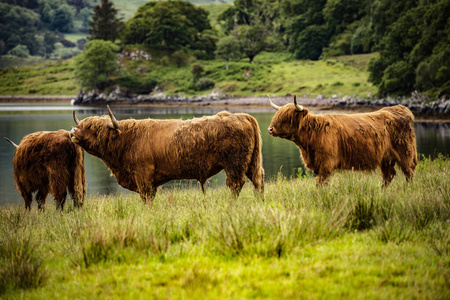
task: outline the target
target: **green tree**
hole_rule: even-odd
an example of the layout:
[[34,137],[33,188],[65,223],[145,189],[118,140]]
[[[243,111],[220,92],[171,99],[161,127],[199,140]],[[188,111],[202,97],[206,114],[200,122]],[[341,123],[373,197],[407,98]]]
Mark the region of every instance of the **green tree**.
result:
[[281,11],[281,15],[285,29],[286,40],[289,41],[288,50],[295,55],[296,58],[301,59],[318,59],[322,52],[322,48],[328,45],[330,39],[325,22],[323,14],[323,10],[327,1],[325,0],[282,0],[280,4]]
[[265,27],[261,26],[239,25],[230,33],[235,37],[239,44],[241,50],[244,55],[249,59],[250,63],[253,63],[254,57],[268,47],[267,40],[269,33]]
[[313,25],[309,26],[298,35],[295,40],[291,41],[290,45],[289,50],[294,53],[295,57],[299,59],[304,59],[317,60],[321,56],[323,48],[328,45],[329,41],[329,35],[327,30],[325,26]]
[[378,86],[380,95],[392,94],[407,95],[416,89],[420,91],[434,93],[438,90],[440,94],[450,90],[446,87],[450,87],[449,76],[445,75],[450,65],[450,25],[449,21],[450,2],[445,0],[439,0],[434,3],[428,2],[420,2],[415,6],[404,12],[386,29],[386,33],[379,44],[380,57],[369,64],[370,81]]
[[136,14],[126,24],[123,34],[123,41],[127,44],[144,44],[152,47],[171,51],[175,51],[184,48],[195,50],[202,50],[210,53],[214,53],[214,39],[211,34],[211,27],[208,18],[208,13],[202,7],[197,7],[186,1],[161,1],[159,2],[149,2],[139,8]]
[[75,76],[81,84],[83,88],[102,90],[107,87],[112,77],[118,74],[119,67],[117,57],[117,52],[119,51],[119,47],[110,41],[98,40],[92,40],[86,44],[84,52],[75,58]]
[[88,29],[89,27],[89,23],[91,15],[91,9],[90,9],[86,7],[82,9],[81,9],[78,14],[77,17],[82,23],[82,25],[81,25],[83,29]]
[[64,4],[57,9],[55,10],[51,25],[51,29],[66,33],[71,31],[73,29],[74,9],[68,5]]
[[123,23],[118,16],[118,11],[111,0],[102,0],[101,3],[94,8],[94,12],[90,21],[89,22],[89,33],[88,40],[97,40],[99,39],[114,42],[119,38],[121,29],[123,28]]
[[226,61],[226,70],[230,69],[229,68],[229,61],[234,59],[238,59],[241,55],[241,51],[239,43],[236,37],[231,35],[222,38],[218,41],[217,46],[216,55]]
[[46,32],[44,35],[43,41],[44,43],[44,57],[49,58],[51,54],[55,49],[55,45],[58,41],[58,37],[52,32]]
[[34,37],[37,33],[37,28],[40,22],[39,15],[33,11],[29,9],[4,3],[0,3],[0,40],[4,42],[4,51],[7,52],[20,44],[27,47],[31,54],[35,54],[38,50],[36,46],[37,42]]

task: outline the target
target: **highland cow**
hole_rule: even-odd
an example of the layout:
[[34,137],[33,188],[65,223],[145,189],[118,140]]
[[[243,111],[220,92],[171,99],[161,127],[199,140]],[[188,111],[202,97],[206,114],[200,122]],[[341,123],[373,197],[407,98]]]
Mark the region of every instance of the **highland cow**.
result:
[[185,179],[196,179],[200,184],[202,191],[205,192],[204,184],[209,178],[223,170],[227,175],[226,184],[234,195],[238,196],[245,182],[245,175],[249,178],[257,191],[263,192],[264,186],[264,171],[262,167],[261,140],[259,126],[254,118],[246,114],[232,114],[228,112],[221,112],[217,115],[187,120],[160,120],[148,119],[138,120],[132,119],[117,121],[108,105],[109,116],[89,117],[79,122],[74,111],[74,120],[77,125],[71,132],[72,141],[80,146],[89,153],[101,159],[111,171],[121,186],[132,191],[139,193],[144,202],[151,201],[154,197],[159,186],[172,180]]
[[30,134],[24,137],[19,145],[14,144],[9,138],[4,138],[16,147],[13,162],[13,173],[16,186],[24,200],[26,209],[31,210],[31,205],[33,197],[33,193],[37,191],[35,198],[39,209],[43,209],[48,192],[53,195],[58,209],[63,209],[68,191],[72,198],[76,207],[82,207],[86,191],[84,157],[84,152],[82,148],[72,142],[68,131],[62,130],[57,131],[43,131]]
[[325,114],[315,115],[305,108],[298,104],[294,96],[294,103],[287,104],[281,107],[274,104],[269,96],[270,105],[277,110],[268,129],[270,135],[283,138],[294,142],[300,150],[304,165],[317,175],[316,184],[320,185],[326,183],[333,170],[337,169],[346,170],[373,170],[380,167],[383,179],[383,186],[386,187],[392,180],[396,174],[395,166],[397,162],[408,181],[412,178],[417,162],[416,139],[414,129],[414,117],[410,110],[401,105],[383,108],[377,111],[369,113],[361,113],[349,115],[343,114]]

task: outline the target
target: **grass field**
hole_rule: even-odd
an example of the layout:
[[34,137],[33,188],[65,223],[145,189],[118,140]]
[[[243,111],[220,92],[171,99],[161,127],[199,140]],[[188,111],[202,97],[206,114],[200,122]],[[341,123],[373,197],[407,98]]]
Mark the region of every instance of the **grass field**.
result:
[[248,183],[239,198],[233,199],[227,189],[221,186],[209,189],[204,197],[197,186],[160,190],[152,204],[143,205],[138,196],[89,197],[81,210],[72,209],[71,201],[63,213],[55,211],[55,207],[50,200],[42,214],[35,209],[27,214],[22,206],[0,207],[0,296],[9,299],[106,299],[135,299],[144,298],[167,299],[191,298],[224,299],[336,299],[450,299],[450,160],[440,157],[435,160],[422,159],[417,168],[414,180],[407,185],[402,175],[398,176],[387,189],[381,189],[381,174],[344,172],[333,175],[330,186],[316,188],[313,176],[289,179],[280,176],[267,182],[264,200],[255,196]]
[[[263,96],[268,93],[282,95],[289,93],[309,94],[312,98],[320,94],[327,97],[351,95],[365,97],[370,93],[374,94],[377,90],[373,85],[367,82],[368,72],[359,66],[367,63],[373,55],[353,56],[352,60],[345,57],[332,59],[324,61],[305,61],[293,60],[288,53],[262,53],[256,57],[254,63],[250,64],[247,59],[229,63],[229,71],[225,70],[225,61],[221,60],[197,61],[205,68],[202,76],[212,79],[215,83],[215,87],[230,96]],[[67,96],[76,95],[80,88],[74,77],[74,67],[73,59],[63,61],[49,62],[36,65],[13,68],[0,69],[0,95],[62,95]],[[169,94],[197,95],[209,93],[213,90],[199,91],[194,90],[192,75],[190,71],[191,63],[178,67],[170,63],[170,57],[162,53],[152,52],[152,60],[125,61],[126,72],[143,80],[149,77],[157,81],[159,87]],[[140,74],[138,68],[146,68],[146,72]]]

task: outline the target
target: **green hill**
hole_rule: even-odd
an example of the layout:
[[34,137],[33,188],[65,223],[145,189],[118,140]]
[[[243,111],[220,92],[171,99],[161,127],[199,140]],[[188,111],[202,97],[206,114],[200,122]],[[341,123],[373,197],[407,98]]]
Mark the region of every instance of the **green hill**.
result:
[[[324,61],[305,61],[292,59],[291,55],[284,53],[270,53],[264,52],[256,57],[254,63],[250,64],[247,59],[230,62],[229,71],[225,70],[225,61],[219,59],[202,61],[197,61],[204,69],[202,76],[211,79],[214,83],[214,87],[230,96],[263,96],[268,93],[282,95],[289,93],[308,94],[313,97],[320,94],[326,97],[352,95],[363,97],[376,92],[375,87],[367,82],[368,73],[364,67],[373,55],[362,55],[335,57]],[[52,62],[30,66],[4,69],[0,69],[0,95],[66,95],[70,96],[78,94],[79,87],[74,77],[74,64],[72,59],[64,61]],[[127,59],[123,61],[128,80],[143,82],[149,78],[155,80],[159,88],[168,94],[176,94],[181,93],[188,95],[209,94],[213,88],[202,91],[195,91],[190,63],[179,67],[171,63],[171,56],[164,53],[150,52],[152,60],[135,60]]]

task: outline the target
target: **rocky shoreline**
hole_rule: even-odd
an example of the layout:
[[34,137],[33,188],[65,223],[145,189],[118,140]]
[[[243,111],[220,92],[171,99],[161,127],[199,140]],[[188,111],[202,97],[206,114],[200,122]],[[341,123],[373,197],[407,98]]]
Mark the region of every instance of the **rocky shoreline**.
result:
[[[197,96],[167,95],[163,93],[152,94],[144,96],[140,95],[136,97],[126,97],[122,95],[117,91],[107,95],[90,92],[86,93],[82,91],[78,93],[77,97],[71,100],[72,104],[85,106],[106,104],[117,105],[143,105],[147,104],[160,105],[191,105],[206,106],[210,105],[221,106],[270,106],[266,97],[229,97],[225,94],[218,92],[213,92],[208,95]],[[410,98],[397,99],[393,98],[370,100],[361,99],[353,97],[337,97],[327,98],[320,95],[314,98],[304,95],[297,97],[298,102],[304,106],[322,107],[326,109],[349,109],[353,110],[357,107],[363,107],[377,109],[380,107],[392,106],[401,104],[407,107],[415,114],[433,117],[437,116],[446,119],[450,119],[450,99],[443,98],[436,101],[431,102],[424,96],[418,93],[413,93]],[[284,96],[271,96],[274,102],[280,105],[293,102],[293,96],[288,94]]]
[[[58,102],[69,102],[73,105],[82,106],[125,105],[135,105],[144,106],[149,105],[172,106],[241,106],[270,107],[266,96],[249,97],[230,97],[225,94],[214,91],[210,95],[195,96],[173,95],[167,95],[163,93],[159,93],[142,96],[143,95],[129,97],[122,95],[117,90],[109,95],[100,93],[80,91],[76,97],[62,96],[0,96],[0,102],[9,103],[29,102],[33,103]],[[400,99],[396,98],[376,99],[369,100],[352,97],[324,97],[320,95],[314,98],[307,95],[301,95],[297,97],[299,103],[307,107],[314,107],[320,110],[352,110],[369,111],[379,109],[380,107],[393,106],[399,104],[406,106],[416,115],[424,118],[450,120],[450,99],[441,99],[431,102],[424,96],[414,92],[410,98],[404,98]],[[293,102],[293,96],[288,94],[283,96],[270,95],[272,99],[278,106]]]

